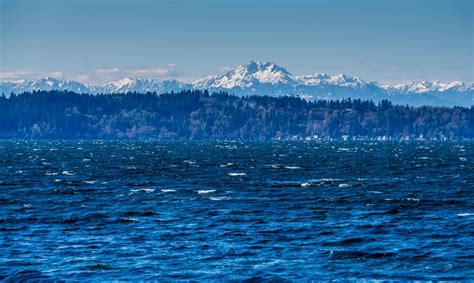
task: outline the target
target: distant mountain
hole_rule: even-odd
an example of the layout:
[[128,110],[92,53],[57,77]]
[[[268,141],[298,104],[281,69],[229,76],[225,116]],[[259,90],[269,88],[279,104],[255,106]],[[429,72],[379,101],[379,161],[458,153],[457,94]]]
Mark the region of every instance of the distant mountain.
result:
[[294,76],[285,69],[273,63],[269,62],[263,64],[258,62],[252,61],[246,65],[241,65],[223,75],[211,76],[206,77],[197,81],[193,85],[197,88],[212,89],[216,89],[220,88],[225,89],[231,89],[235,88],[248,89],[265,86],[289,86],[297,84],[297,82],[294,78]]
[[88,85],[89,92],[94,94],[101,93],[123,93],[132,92],[145,93],[150,92],[163,93],[173,91],[177,92],[186,89],[191,89],[193,85],[189,84],[181,83],[175,80],[165,81],[160,82],[160,81],[153,79],[138,79],[126,78],[121,80],[100,85]]
[[380,100],[387,99],[395,103],[414,105],[470,106],[474,104],[474,85],[467,85],[461,82],[442,83],[438,81],[426,82],[426,81],[395,85],[384,85],[374,82],[368,82],[361,79],[343,74],[331,75],[320,73],[302,76],[295,76],[286,69],[271,62],[262,63],[251,61],[247,64],[238,66],[234,69],[224,74],[207,76],[192,83],[183,83],[175,80],[165,81],[159,81],[155,79],[138,79],[126,78],[118,81],[102,84],[88,85],[73,81],[62,81],[48,77],[33,81],[0,82],[0,93],[6,94],[27,92],[37,90],[68,90],[80,93],[104,94],[117,93],[138,92],[143,93],[150,92],[163,93],[172,91],[176,92],[187,89],[207,89],[211,91],[225,91],[239,95],[260,95],[279,96],[286,95],[303,97],[310,100],[319,99],[339,99],[344,98]]
[[11,93],[19,93],[35,91],[40,90],[47,90],[45,91],[54,90],[66,90],[73,91],[79,93],[86,93],[90,91],[88,87],[81,83],[74,81],[63,81],[50,77],[45,77],[39,79],[35,81],[27,81],[23,80],[14,82],[0,82],[0,93],[8,94]]

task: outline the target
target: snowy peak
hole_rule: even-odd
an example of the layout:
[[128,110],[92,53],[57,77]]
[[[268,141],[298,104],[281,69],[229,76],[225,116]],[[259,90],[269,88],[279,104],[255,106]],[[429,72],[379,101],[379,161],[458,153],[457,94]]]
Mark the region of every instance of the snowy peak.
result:
[[155,79],[137,79],[128,77],[123,79],[116,81],[100,85],[88,85],[92,93],[120,93],[137,92],[142,93],[153,92],[160,93],[172,91],[179,91],[185,89],[190,89],[193,87],[188,84],[181,83],[175,80],[160,81]]
[[368,84],[359,78],[341,74],[332,76],[322,73],[317,73],[307,76],[295,76],[284,68],[279,66],[272,62],[259,63],[259,62],[251,61],[244,65],[239,65],[233,70],[219,76],[209,76],[193,83],[196,88],[232,89],[235,88],[253,88],[263,86],[278,86],[293,87],[298,85],[307,86],[334,85],[353,88],[364,87]]
[[271,62],[262,63],[253,61],[251,61],[244,65],[239,65],[233,70],[219,76],[209,76],[193,83],[196,88],[213,88],[220,89],[243,88],[253,87],[262,84],[276,85],[281,84],[290,84],[295,83],[293,75],[284,68],[277,65]]
[[301,76],[297,77],[297,80],[300,84],[308,86],[331,85],[347,87],[363,87],[367,85],[366,82],[356,77],[352,77],[345,74],[340,74],[332,76],[324,73],[314,73],[316,74],[305,76]]
[[84,85],[78,82],[65,80],[63,81],[55,78],[49,77],[44,77],[32,82],[24,81],[17,84],[20,90],[24,91],[41,90],[67,90],[76,92],[81,93],[86,93],[90,90]]
[[24,81],[0,82],[0,92],[5,94],[29,92],[40,90],[66,90],[81,93],[102,94],[135,92],[142,93],[153,92],[157,93],[176,92],[187,89],[207,89],[211,91],[225,91],[238,95],[267,95],[271,96],[296,95],[310,100],[317,99],[340,99],[345,98],[379,100],[388,99],[396,103],[415,105],[436,105],[451,106],[455,105],[470,106],[474,104],[474,85],[467,85],[459,81],[444,83],[437,81],[424,81],[393,85],[382,85],[375,82],[367,82],[359,78],[343,74],[331,75],[322,73],[300,76],[295,76],[286,69],[272,62],[259,63],[261,62],[251,61],[246,64],[240,65],[225,74],[209,76],[191,83],[183,83],[175,80],[161,81],[155,79],[139,78],[127,78],[103,84],[92,84],[86,85],[75,81],[61,80],[50,77],[46,77],[33,81]]
[[95,91],[98,92],[108,93],[115,92],[123,93],[130,92],[152,92],[156,89],[162,88],[159,82],[155,80],[151,79],[135,79],[127,77],[123,79],[101,85],[95,88]]
[[440,92],[445,92],[449,91],[460,92],[467,91],[473,88],[467,86],[462,82],[458,81],[454,81],[449,83],[443,83],[439,81],[435,80],[436,81],[425,81],[415,82],[404,84],[399,84],[392,87],[392,89],[400,92],[405,94],[414,93]]

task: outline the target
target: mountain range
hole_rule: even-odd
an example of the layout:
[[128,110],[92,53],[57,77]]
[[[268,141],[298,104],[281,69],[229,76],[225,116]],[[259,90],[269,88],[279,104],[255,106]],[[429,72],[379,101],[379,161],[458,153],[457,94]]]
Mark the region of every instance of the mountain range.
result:
[[142,93],[151,92],[162,93],[174,91],[175,92],[187,89],[206,89],[210,91],[224,91],[238,95],[259,95],[280,96],[284,95],[299,96],[309,100],[322,99],[339,99],[343,98],[379,100],[387,99],[398,104],[407,104],[415,106],[426,105],[451,106],[470,106],[474,104],[474,85],[470,85],[457,81],[446,83],[435,81],[425,81],[394,85],[386,85],[375,82],[368,82],[359,78],[343,74],[333,75],[318,73],[302,76],[295,76],[286,69],[271,62],[262,63],[251,61],[249,63],[239,66],[225,74],[208,76],[191,83],[185,83],[174,80],[161,81],[154,79],[128,78],[103,84],[84,84],[76,81],[60,80],[50,77],[46,77],[33,81],[20,80],[20,81],[0,82],[0,93],[7,95],[11,93],[19,93],[43,90],[67,90],[80,93],[100,94],[136,92]]

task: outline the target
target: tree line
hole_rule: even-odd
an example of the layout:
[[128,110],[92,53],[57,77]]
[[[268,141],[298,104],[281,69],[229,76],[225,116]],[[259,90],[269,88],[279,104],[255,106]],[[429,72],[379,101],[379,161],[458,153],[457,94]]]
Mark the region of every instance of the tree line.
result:
[[376,103],[371,101],[355,99],[307,101],[298,97],[237,96],[222,92],[211,94],[207,91],[189,90],[176,93],[136,93],[97,95],[79,94],[67,91],[40,91],[0,97],[0,138],[43,139],[148,139],[171,140],[254,140],[328,138],[366,138],[387,137],[397,139],[423,137],[429,139],[474,139],[474,107],[436,107],[432,106],[412,107],[405,105],[395,105],[386,100]]

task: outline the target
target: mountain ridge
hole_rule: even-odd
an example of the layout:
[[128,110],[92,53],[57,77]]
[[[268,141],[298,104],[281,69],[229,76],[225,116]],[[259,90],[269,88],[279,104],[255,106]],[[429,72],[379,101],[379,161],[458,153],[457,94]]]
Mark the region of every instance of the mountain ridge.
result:
[[180,82],[176,80],[166,80],[162,81],[150,78],[127,78],[102,84],[85,84],[70,80],[60,80],[50,77],[46,77],[33,81],[0,82],[0,92],[5,94],[29,92],[41,90],[67,90],[80,93],[100,94],[138,92],[144,93],[149,92],[163,93],[172,91],[176,92],[187,89],[207,89],[211,91],[224,91],[240,95],[260,95],[279,96],[284,95],[299,96],[309,100],[322,99],[340,99],[344,98],[380,100],[387,99],[395,103],[412,105],[469,106],[473,105],[474,85],[468,85],[459,81],[444,83],[436,80],[432,81],[417,81],[409,83],[392,85],[385,85],[374,82],[368,82],[362,79],[344,74],[330,75],[323,73],[316,73],[308,75],[295,76],[285,68],[271,62],[262,63],[251,60],[248,64],[241,65],[221,75],[210,75],[189,83]]

